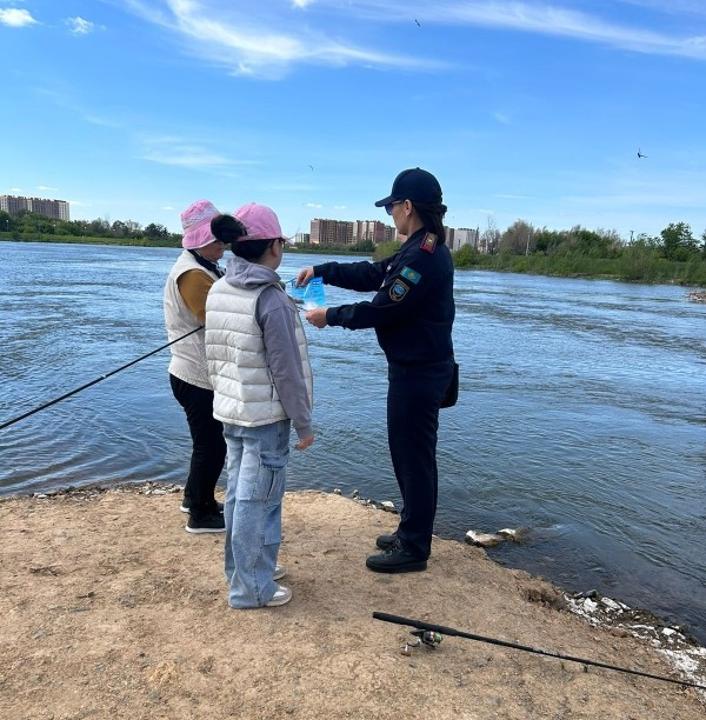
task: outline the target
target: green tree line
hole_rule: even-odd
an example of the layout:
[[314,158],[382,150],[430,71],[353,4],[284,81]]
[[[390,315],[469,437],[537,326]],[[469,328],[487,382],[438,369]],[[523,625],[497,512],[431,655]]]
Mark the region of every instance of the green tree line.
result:
[[[622,239],[615,230],[591,230],[578,226],[565,230],[551,230],[545,227],[537,228],[522,220],[518,220],[502,233],[491,223],[479,238],[478,247],[464,246],[453,253],[455,267],[463,269],[478,269],[576,277],[601,277],[632,281],[655,282],[672,282],[694,285],[706,285],[706,231],[697,239],[686,222],[671,223],[656,236],[640,234],[631,241]],[[395,252],[399,244],[389,243],[376,248],[375,257],[381,259]]]
[[79,220],[68,221],[53,219],[30,212],[22,212],[16,215],[12,215],[0,210],[0,232],[17,239],[85,238],[111,240],[119,242],[140,241],[154,244],[179,246],[181,239],[181,235],[169,232],[167,228],[161,224],[151,223],[144,227],[140,223],[130,220],[125,221],[117,220],[111,223],[105,219],[99,218],[91,221]]

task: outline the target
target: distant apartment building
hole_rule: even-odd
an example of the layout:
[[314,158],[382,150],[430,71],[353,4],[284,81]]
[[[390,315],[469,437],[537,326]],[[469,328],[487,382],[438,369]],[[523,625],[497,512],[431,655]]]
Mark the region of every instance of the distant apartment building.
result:
[[353,243],[353,222],[317,218],[311,221],[310,243],[318,245],[348,245]]
[[474,248],[478,247],[479,230],[470,228],[456,228],[453,232],[453,242],[449,246],[450,250],[455,251],[467,245]]
[[395,235],[395,228],[388,226],[381,222],[376,220],[370,220],[360,221],[353,222],[353,243],[370,241],[377,245],[388,241],[394,239]]
[[0,211],[4,211],[11,215],[16,215],[22,212],[32,212],[52,219],[70,221],[70,215],[69,205],[68,201],[5,195],[0,195]]
[[311,239],[310,233],[297,232],[294,237],[293,240],[295,244],[309,244]]
[[449,249],[453,251],[454,249],[455,229],[450,227],[444,226],[445,236],[445,241],[446,245]]

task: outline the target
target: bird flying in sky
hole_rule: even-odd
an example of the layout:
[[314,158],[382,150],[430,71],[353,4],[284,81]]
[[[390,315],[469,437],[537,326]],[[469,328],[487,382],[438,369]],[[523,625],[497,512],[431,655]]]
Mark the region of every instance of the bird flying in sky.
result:
[[421,25],[419,21],[415,18],[414,21],[418,27],[421,27]]
[[638,159],[642,158],[646,158],[648,157],[644,154],[642,154],[640,149],[638,147],[637,155]]

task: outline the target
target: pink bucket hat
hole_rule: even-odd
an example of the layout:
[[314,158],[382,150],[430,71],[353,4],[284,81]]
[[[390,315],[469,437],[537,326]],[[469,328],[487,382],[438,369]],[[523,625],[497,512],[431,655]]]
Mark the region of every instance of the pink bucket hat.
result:
[[183,231],[182,245],[185,249],[189,249],[193,250],[201,248],[217,240],[211,233],[210,225],[213,218],[221,214],[211,202],[206,200],[199,200],[190,205],[185,211],[181,213],[181,219]]
[[272,209],[266,206],[254,203],[250,203],[241,207],[234,213],[234,217],[240,221],[245,227],[248,234],[242,237],[238,240],[243,241],[261,239],[274,239],[281,238],[288,240],[282,233],[281,227],[277,216]]

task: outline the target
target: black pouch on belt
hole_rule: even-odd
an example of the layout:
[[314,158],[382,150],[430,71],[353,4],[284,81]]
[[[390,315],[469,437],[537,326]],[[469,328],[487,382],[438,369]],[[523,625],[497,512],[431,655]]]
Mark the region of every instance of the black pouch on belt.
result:
[[457,403],[459,386],[459,363],[454,362],[453,372],[451,381],[444,397],[442,400],[440,407],[445,408],[452,407]]

